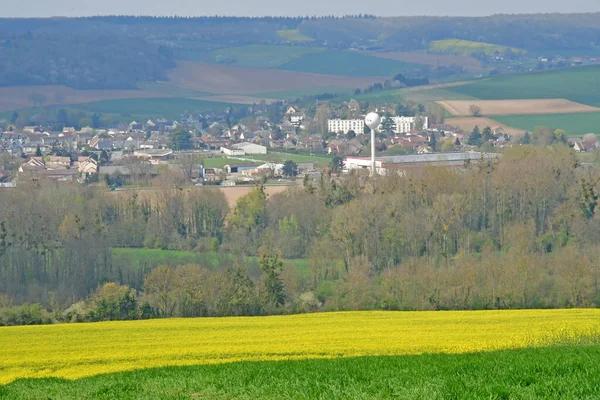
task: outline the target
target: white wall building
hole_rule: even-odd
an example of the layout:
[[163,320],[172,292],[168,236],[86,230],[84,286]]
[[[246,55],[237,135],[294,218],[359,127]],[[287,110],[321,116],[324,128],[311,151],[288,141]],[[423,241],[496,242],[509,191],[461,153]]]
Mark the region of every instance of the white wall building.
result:
[[244,150],[235,148],[221,147],[221,152],[224,154],[231,156],[242,156],[246,154]]
[[334,133],[341,133],[346,134],[350,131],[354,131],[356,134],[360,134],[364,133],[365,123],[363,119],[352,119],[348,120],[338,119],[330,119],[328,122],[328,131]]
[[[393,125],[393,132],[397,134],[404,134],[409,132],[415,129],[415,117],[409,117],[398,116],[392,117]],[[428,116],[419,116],[422,120],[423,124],[422,128],[423,130],[428,129],[429,125],[428,124]],[[382,125],[377,129],[382,132]],[[382,121],[385,120],[386,117],[382,117]]]
[[246,154],[251,154],[249,155],[255,154],[262,155],[267,154],[267,147],[260,145],[252,143],[247,142],[243,142],[241,143],[233,144],[231,147],[234,149],[244,150],[242,151]]

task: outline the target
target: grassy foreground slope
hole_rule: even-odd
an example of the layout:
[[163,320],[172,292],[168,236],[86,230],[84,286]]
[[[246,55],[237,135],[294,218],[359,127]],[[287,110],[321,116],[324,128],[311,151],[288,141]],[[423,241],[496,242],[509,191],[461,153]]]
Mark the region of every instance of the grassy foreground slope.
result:
[[600,309],[581,310],[531,310],[444,312],[351,312],[262,317],[176,319],[15,327],[0,327],[0,386],[18,379],[52,377],[74,379],[102,374],[156,367],[216,364],[246,361],[262,361],[432,354],[458,354],[542,346],[574,337],[598,334]]
[[485,100],[520,99],[534,99],[565,98],[569,100],[593,106],[600,106],[600,66],[582,67],[523,74],[511,74],[501,75],[488,79],[479,80],[472,83],[446,89],[454,92]]
[[579,135],[589,133],[600,133],[600,112],[595,112],[591,113],[550,114],[540,115],[517,115],[495,116],[493,118],[500,123],[522,129],[532,132],[537,126],[548,126],[557,129],[563,129],[570,135]]
[[595,399],[600,391],[600,362],[600,346],[568,346],[458,355],[429,355],[394,357],[369,357],[338,359],[264,362],[246,362],[205,366],[160,368],[104,375],[73,381],[57,379],[24,379],[0,387],[0,399],[158,399],[386,399],[460,399],[467,398],[500,399],[514,398],[525,399],[543,398],[550,399]]

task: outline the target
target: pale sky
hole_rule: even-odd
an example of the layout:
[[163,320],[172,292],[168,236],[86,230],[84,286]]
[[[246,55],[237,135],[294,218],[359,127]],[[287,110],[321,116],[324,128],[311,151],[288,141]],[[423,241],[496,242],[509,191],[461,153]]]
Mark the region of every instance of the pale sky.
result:
[[382,0],[371,2],[364,0],[231,0],[104,0],[3,0],[0,9],[0,17],[38,17],[61,16],[118,15],[174,15],[187,16],[220,15],[249,16],[280,15],[294,16],[301,15],[337,15],[366,13],[384,16],[423,15],[478,16],[502,13],[541,13],[560,12],[567,13],[600,11],[600,0],[594,0],[470,0],[425,0],[419,1],[409,0]]

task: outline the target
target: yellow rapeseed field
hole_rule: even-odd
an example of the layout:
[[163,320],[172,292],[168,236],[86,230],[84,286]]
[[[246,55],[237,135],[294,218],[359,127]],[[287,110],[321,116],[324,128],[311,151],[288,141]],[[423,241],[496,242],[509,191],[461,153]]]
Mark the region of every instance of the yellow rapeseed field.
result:
[[16,327],[0,327],[0,384],[7,383],[19,378],[48,377],[78,378],[105,373],[162,366],[209,364],[248,360],[252,361],[267,360],[344,357],[375,355],[400,355],[430,353],[462,353],[514,348],[545,344],[557,337],[562,338],[567,334],[587,334],[600,331],[600,310],[593,309],[579,310],[535,310],[436,312],[344,312],[287,316],[177,319]]

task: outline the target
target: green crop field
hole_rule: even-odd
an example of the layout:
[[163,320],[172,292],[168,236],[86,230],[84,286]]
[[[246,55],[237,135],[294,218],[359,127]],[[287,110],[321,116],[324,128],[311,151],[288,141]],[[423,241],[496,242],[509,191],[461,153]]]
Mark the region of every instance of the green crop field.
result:
[[554,114],[536,115],[517,115],[493,116],[494,120],[506,125],[526,130],[531,132],[538,126],[547,126],[556,129],[563,129],[570,135],[581,135],[587,133],[600,133],[600,112],[593,112],[589,113]]
[[420,68],[422,65],[375,57],[351,51],[327,51],[313,54],[308,54],[282,65],[280,69],[293,71],[335,75],[360,76],[372,76],[391,77],[399,73]]
[[246,163],[248,162],[243,162],[238,159],[225,157],[209,157],[203,159],[203,164],[205,168],[223,168],[225,165],[233,163]]
[[521,74],[514,74],[500,75],[492,78],[479,80],[469,84],[448,88],[447,90],[485,100],[522,99],[536,99],[565,98],[569,100],[593,106],[600,106],[600,66],[589,66],[549,71]]
[[297,163],[309,163],[311,162],[318,166],[325,167],[329,166],[333,157],[323,154],[316,155],[300,154],[280,152],[272,152],[265,155],[256,155],[246,156],[244,157],[260,161],[281,162],[288,160],[293,161]]
[[314,39],[304,35],[297,30],[278,30],[277,33],[278,36],[283,39],[292,42],[304,42],[313,41]]
[[[127,265],[135,269],[148,270],[161,265],[177,266],[191,264],[199,264],[208,268],[213,268],[233,266],[235,261],[234,256],[230,254],[214,253],[199,253],[188,251],[180,251],[156,249],[136,248],[115,248],[111,251],[113,260],[116,265]],[[299,275],[306,276],[309,274],[309,267],[308,260],[304,259],[290,260],[292,259],[283,259],[284,265],[294,266]],[[258,264],[259,259],[256,257],[247,257],[246,260],[249,264]]]
[[147,369],[101,375],[75,380],[51,378],[18,380],[0,387],[0,399],[111,399],[348,399],[535,399],[596,399],[600,390],[600,346],[565,346],[561,347],[453,355],[429,355],[390,357],[364,357],[322,360],[240,362],[228,364]]
[[199,61],[216,62],[220,59],[225,60],[229,59],[234,62],[227,62],[228,65],[243,67],[260,68],[276,68],[300,57],[310,54],[323,52],[324,48],[314,47],[291,46],[277,45],[250,45],[248,46],[233,47],[217,50],[207,54],[199,59]]
[[430,51],[437,52],[454,54],[467,56],[476,53],[483,53],[489,55],[499,54],[500,55],[504,54],[507,50],[511,50],[513,53],[520,54],[526,54],[527,51],[517,48],[481,42],[471,41],[456,39],[448,39],[444,40],[431,41],[430,45]]

